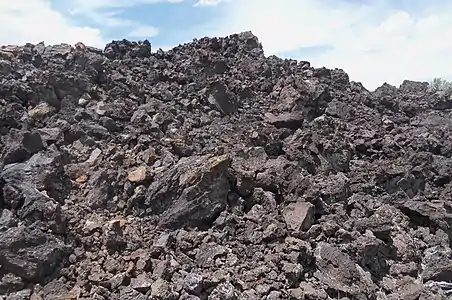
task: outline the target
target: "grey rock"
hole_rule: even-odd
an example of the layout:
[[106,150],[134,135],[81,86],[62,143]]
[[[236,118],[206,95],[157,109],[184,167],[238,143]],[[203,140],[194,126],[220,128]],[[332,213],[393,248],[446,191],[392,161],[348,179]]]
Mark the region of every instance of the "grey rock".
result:
[[0,235],[0,263],[8,271],[28,281],[37,282],[44,280],[46,276],[50,276],[66,256],[68,249],[63,242],[51,235],[40,232],[38,229],[29,229],[22,227],[13,227]]
[[53,151],[39,152],[34,155],[26,162],[6,165],[0,174],[0,178],[5,182],[2,193],[6,201],[6,205],[17,212],[20,218],[26,220],[28,224],[39,222],[53,231],[60,234],[66,230],[66,218],[59,203],[67,195],[70,184],[68,180],[64,175],[64,171],[62,167],[59,152]]
[[110,284],[110,285],[113,290],[118,288],[126,282],[127,277],[128,277],[126,273],[119,273],[115,275],[109,280]]
[[185,276],[184,281],[184,288],[188,293],[200,296],[203,288],[203,280],[202,276],[196,274],[190,273],[189,273]]
[[200,245],[196,258],[197,261],[200,266],[205,267],[209,267],[214,266],[216,258],[221,257],[219,256],[224,256],[229,252],[228,249],[222,246],[211,243],[207,244],[204,244]]
[[11,62],[10,62],[6,60],[1,59],[0,62],[0,74],[4,75],[4,76],[8,75],[12,71],[12,67]]
[[179,295],[175,292],[172,289],[170,283],[162,279],[158,279],[152,284],[151,289],[152,289],[151,293],[151,296],[155,298],[157,300],[164,300],[168,299],[169,300],[173,300],[177,299]]
[[290,230],[298,231],[307,230],[313,225],[314,221],[315,207],[313,204],[306,202],[296,202],[288,204],[285,208],[283,213],[285,221],[287,225]]
[[62,282],[56,281],[49,283],[45,285],[39,293],[40,296],[44,299],[54,299],[65,298],[69,296],[69,290],[67,286]]
[[120,290],[119,300],[147,300],[148,298],[147,296],[135,290],[130,287],[125,287]]
[[176,165],[160,176],[157,175],[147,191],[146,201],[150,206],[154,214],[160,214],[160,225],[164,227],[193,226],[198,226],[209,222],[213,222],[213,218],[223,210],[226,206],[226,200],[230,186],[228,180],[228,174],[229,158],[226,156],[211,157],[195,157],[182,158]]
[[153,270],[153,278],[159,279],[159,278],[167,280],[171,280],[172,277],[175,270],[174,269],[172,265],[170,260],[163,260],[153,264],[155,265],[155,266]]
[[90,178],[88,183],[90,184],[92,188],[89,191],[86,198],[87,205],[93,209],[98,209],[103,207],[109,203],[113,197],[113,188],[111,184],[112,178],[113,175],[108,173],[104,170],[99,170],[93,174]]
[[57,127],[53,127],[55,128],[43,128],[38,130],[39,133],[43,141],[48,145],[55,143],[59,140],[63,138],[61,129]]
[[21,132],[23,131],[12,130],[11,135],[5,142],[6,147],[2,150],[2,157],[4,165],[13,163],[22,162],[29,158],[34,154],[38,152],[43,149],[43,143],[40,135],[36,132]]
[[130,286],[134,289],[144,294],[151,288],[151,280],[147,277],[148,276],[144,273],[139,275],[135,278],[132,278],[131,281]]
[[227,300],[234,300],[238,299],[238,296],[236,291],[234,287],[231,283],[227,282],[218,285],[212,292],[207,299],[212,300],[218,300],[222,299]]
[[226,115],[231,114],[236,112],[239,106],[239,103],[236,96],[234,95],[224,83],[220,82],[214,82],[209,86],[208,97],[208,102],[212,105],[218,110],[222,113]]
[[[293,294],[297,296],[301,295],[302,297],[314,299],[319,300],[325,300],[329,298],[329,297],[326,291],[319,287],[314,286],[311,284],[307,282],[301,282],[300,287],[301,291],[297,289],[291,291],[291,295]],[[295,298],[298,299],[300,298]]]
[[2,45],[0,51],[0,220],[0,298],[44,300],[57,298],[74,299],[305,299],[328,300],[446,299],[450,271],[452,227],[452,138],[451,90],[435,91],[439,84],[405,81],[399,88],[386,84],[371,92],[340,69],[314,68],[309,62],[265,56],[260,40],[249,31],[224,37],[201,38],[166,51],[159,49],[153,52],[149,41],[114,40],[102,50],[79,43],[75,45]]
[[272,291],[268,294],[270,295],[267,295],[266,299],[271,300],[275,300],[282,299],[282,293],[278,291]]
[[282,270],[284,273],[289,285],[294,286],[298,285],[302,278],[304,270],[302,265],[300,264],[296,264],[285,262],[283,262],[282,266]]
[[[50,104],[46,102],[42,102],[37,105],[33,108],[29,110],[28,111],[28,116],[32,119],[36,121],[41,121],[49,117],[53,114],[55,113],[55,108],[50,105]],[[56,102],[55,105],[58,105],[58,102]]]
[[431,281],[429,280],[438,281],[444,281],[449,282],[452,277],[452,260],[451,262],[452,250],[448,247],[437,246],[432,248],[426,249],[424,253],[423,264],[423,269],[422,276],[425,281]]
[[32,293],[33,292],[29,289],[23,289],[23,290],[13,293],[10,294],[4,299],[9,300],[29,300]]
[[3,295],[11,293],[22,290],[25,286],[25,282],[18,276],[14,274],[10,273],[5,273],[7,274],[2,275],[0,283],[0,295]]
[[[318,270],[315,275],[319,280],[331,289],[352,295],[358,299],[364,299],[365,295],[359,286],[366,286],[367,290],[375,289],[374,284],[369,285],[356,265],[347,254],[341,251],[337,248],[325,242],[320,242],[315,251],[316,263]],[[340,264],[341,268],[336,268],[333,266],[339,266]]]
[[13,212],[7,209],[3,209],[0,218],[0,232],[6,231],[8,228],[16,226],[18,222],[18,219],[14,216]]
[[267,116],[269,123],[277,128],[282,128],[297,129],[303,126],[304,118],[304,116],[300,113],[285,113],[276,116],[269,114]]

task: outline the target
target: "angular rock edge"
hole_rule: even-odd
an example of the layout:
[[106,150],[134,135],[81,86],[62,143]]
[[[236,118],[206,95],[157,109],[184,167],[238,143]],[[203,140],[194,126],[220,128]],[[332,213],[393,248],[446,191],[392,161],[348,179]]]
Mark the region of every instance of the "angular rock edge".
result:
[[452,278],[452,157],[452,100],[447,94],[430,92],[427,83],[406,80],[399,88],[385,84],[373,92],[352,81],[342,69],[313,68],[309,62],[266,57],[258,38],[249,31],[221,38],[201,38],[167,51],[152,51],[151,42],[112,41],[102,50],[79,43],[75,45],[48,45],[0,46],[0,299],[335,299],[447,299]]

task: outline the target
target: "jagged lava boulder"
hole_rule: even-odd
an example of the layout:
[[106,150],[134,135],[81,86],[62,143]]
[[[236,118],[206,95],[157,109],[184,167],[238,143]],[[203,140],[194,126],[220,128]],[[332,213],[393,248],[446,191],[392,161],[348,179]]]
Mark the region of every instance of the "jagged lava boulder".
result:
[[248,31],[226,37],[202,38],[167,51],[153,50],[150,42],[112,41],[102,50],[82,44],[0,46],[0,299],[228,299],[349,299],[447,299],[452,278],[452,141],[451,102],[446,94],[429,92],[428,84],[406,80],[399,88],[386,84],[371,93],[340,69],[315,68],[308,62],[265,56],[258,38]]

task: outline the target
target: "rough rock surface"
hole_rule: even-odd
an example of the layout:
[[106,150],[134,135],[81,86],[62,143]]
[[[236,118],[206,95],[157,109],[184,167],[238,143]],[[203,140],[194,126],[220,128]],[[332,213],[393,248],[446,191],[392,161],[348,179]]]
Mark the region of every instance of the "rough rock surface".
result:
[[451,287],[452,275],[452,110],[446,95],[429,92],[426,83],[406,81],[398,88],[385,84],[372,93],[350,79],[341,69],[312,68],[308,62],[265,57],[258,39],[250,31],[223,38],[203,38],[165,52],[152,50],[149,42],[114,41],[101,50],[80,44],[0,46],[0,299],[161,299],[212,300],[295,299],[324,300],[447,299]]

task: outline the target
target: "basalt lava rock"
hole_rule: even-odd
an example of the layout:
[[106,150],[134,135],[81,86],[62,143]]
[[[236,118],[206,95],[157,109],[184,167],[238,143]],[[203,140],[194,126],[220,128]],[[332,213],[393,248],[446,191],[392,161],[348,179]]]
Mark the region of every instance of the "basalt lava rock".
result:
[[151,42],[113,41],[102,50],[81,44],[1,46],[0,56],[0,299],[311,299],[379,299],[446,299],[452,278],[452,108],[449,95],[430,92],[426,83],[405,81],[399,88],[386,84],[371,93],[340,69],[315,68],[308,62],[265,56],[258,38],[249,31],[224,37],[202,38],[166,51],[152,51]]

